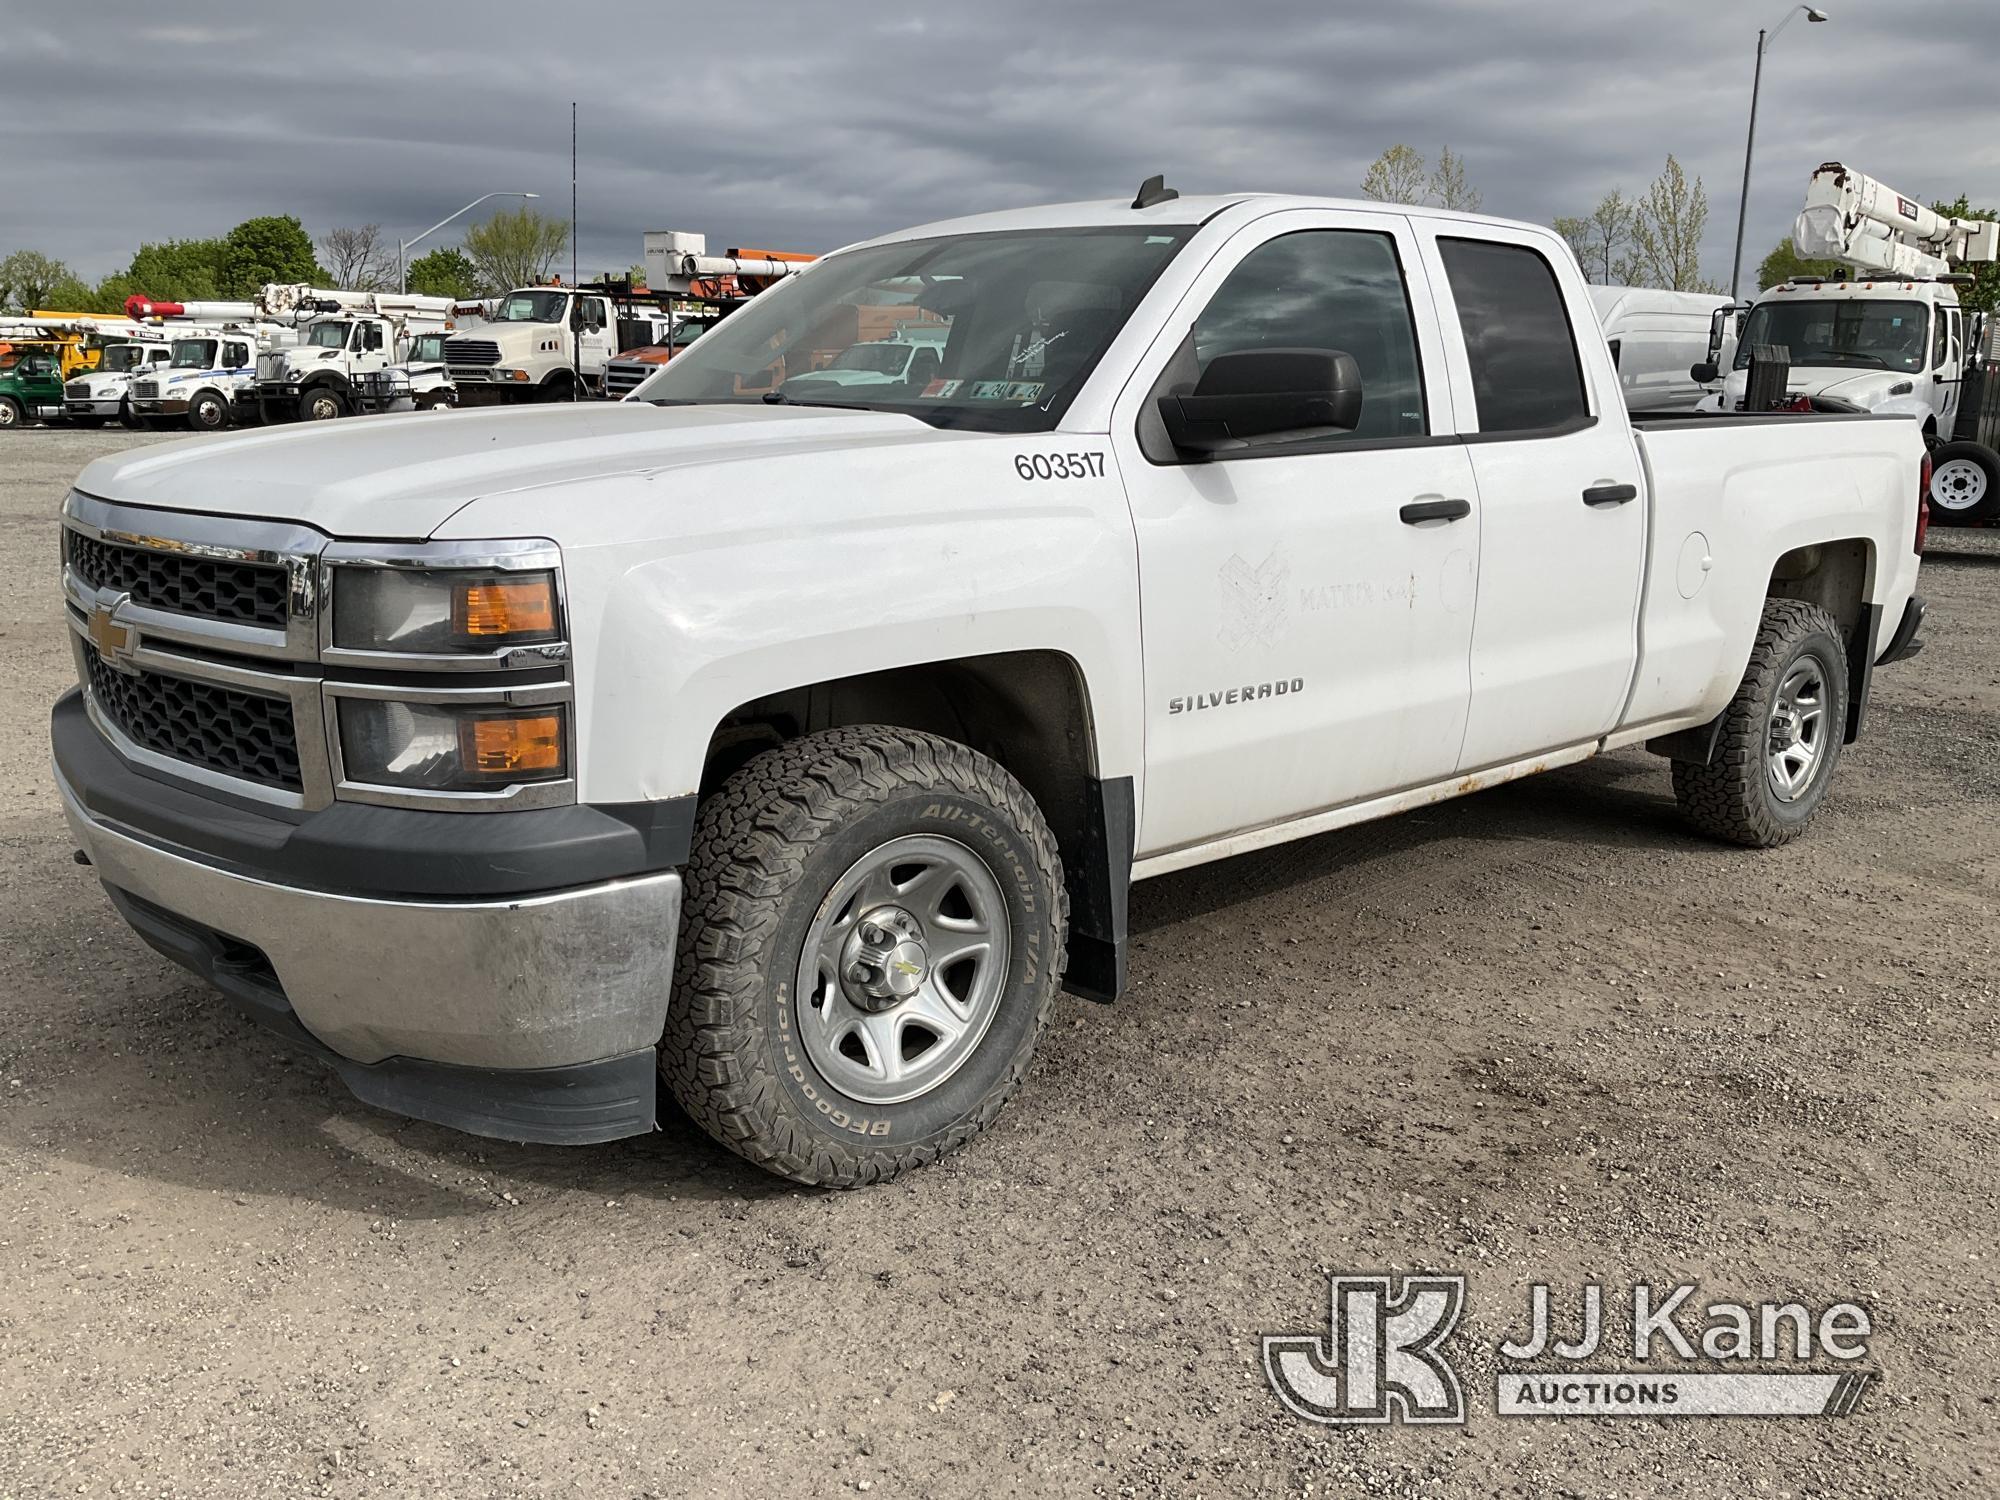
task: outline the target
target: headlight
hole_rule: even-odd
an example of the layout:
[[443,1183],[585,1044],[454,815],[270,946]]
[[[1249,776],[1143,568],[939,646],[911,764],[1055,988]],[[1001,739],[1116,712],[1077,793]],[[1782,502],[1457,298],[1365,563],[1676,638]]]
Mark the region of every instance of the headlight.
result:
[[567,776],[566,708],[559,704],[531,707],[459,706],[350,698],[339,701],[338,716],[344,780],[429,791],[489,791],[516,783],[560,780]]
[[554,571],[506,571],[484,572],[343,567],[335,569],[334,645],[342,649],[435,654],[486,654],[517,645],[556,642],[562,637]]

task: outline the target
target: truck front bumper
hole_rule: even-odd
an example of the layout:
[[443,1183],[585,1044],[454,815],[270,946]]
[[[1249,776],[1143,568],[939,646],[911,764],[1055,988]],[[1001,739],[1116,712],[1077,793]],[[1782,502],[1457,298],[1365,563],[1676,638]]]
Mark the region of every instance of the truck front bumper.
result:
[[[57,705],[56,780],[75,843],[97,872],[116,908],[151,947],[214,984],[239,1010],[328,1063],[358,1097],[376,1106],[490,1137],[580,1145],[649,1131],[655,1123],[655,1043],[663,1027],[681,904],[682,877],[670,869],[531,894],[448,900],[359,895],[263,878],[126,822],[144,819],[146,799],[180,796],[128,767],[70,707],[74,696]],[[215,803],[215,819],[237,838],[283,837],[293,826],[245,830],[244,823],[277,821]],[[502,836],[505,822],[533,814],[470,814]],[[511,859],[503,835],[485,857],[503,869]],[[382,849],[383,869],[396,869],[394,850]]]
[[115,418],[120,414],[121,398],[66,398],[63,403],[63,415],[70,418]]
[[184,398],[163,398],[135,399],[131,402],[132,410],[142,418],[178,416],[187,415],[191,400]]

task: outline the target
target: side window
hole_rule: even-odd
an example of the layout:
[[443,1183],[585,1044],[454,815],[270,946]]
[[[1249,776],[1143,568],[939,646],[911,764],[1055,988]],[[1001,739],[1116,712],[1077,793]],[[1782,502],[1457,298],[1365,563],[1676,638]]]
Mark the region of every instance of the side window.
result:
[[1480,430],[1485,433],[1538,431],[1588,417],[1588,409],[1576,343],[1553,268],[1541,254],[1530,248],[1479,240],[1440,238],[1439,245],[1468,354]]
[[1391,235],[1361,231],[1307,230],[1284,235],[1253,250],[1227,277],[1194,324],[1195,359],[1203,371],[1217,355],[1260,347],[1333,349],[1352,355],[1360,369],[1363,392],[1360,422],[1349,439],[1375,439],[1425,435],[1428,429],[1415,331],[1407,291]]
[[1946,310],[1942,307],[1934,309],[1934,331],[1931,364],[1934,369],[1942,369],[1948,361],[1950,341],[1949,334],[1949,320]]
[[223,363],[226,368],[237,369],[249,365],[251,362],[247,345],[240,343],[230,343],[225,345]]

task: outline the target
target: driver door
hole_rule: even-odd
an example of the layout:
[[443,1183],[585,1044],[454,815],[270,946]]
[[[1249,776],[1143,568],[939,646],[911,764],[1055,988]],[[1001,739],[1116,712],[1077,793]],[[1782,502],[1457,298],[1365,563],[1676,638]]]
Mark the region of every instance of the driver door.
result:
[[[1470,459],[1456,436],[1440,332],[1410,222],[1400,214],[1306,210],[1271,215],[1248,226],[1202,271],[1119,401],[1112,439],[1138,531],[1145,680],[1146,780],[1137,853],[1159,854],[1449,777],[1457,762],[1467,717],[1480,518]],[[1350,433],[1197,457],[1172,450],[1155,415],[1158,395],[1186,390],[1217,354],[1258,347],[1332,348],[1352,355],[1363,379],[1360,424]]]

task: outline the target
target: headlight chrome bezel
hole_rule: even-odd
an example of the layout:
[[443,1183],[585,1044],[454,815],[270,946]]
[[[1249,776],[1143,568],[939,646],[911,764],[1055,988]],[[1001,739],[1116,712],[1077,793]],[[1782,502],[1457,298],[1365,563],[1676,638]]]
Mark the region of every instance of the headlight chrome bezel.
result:
[[[574,691],[570,673],[569,614],[560,551],[551,540],[533,538],[432,543],[331,543],[321,555],[318,657],[327,673],[323,683],[324,721],[337,800],[403,807],[471,811],[495,811],[569,804],[576,800],[577,751]],[[395,782],[376,769],[350,768],[341,707],[361,700],[476,713],[554,707],[562,717],[562,765],[560,775],[532,775],[511,781],[444,787]],[[462,636],[440,649],[401,649],[351,644],[356,636],[341,629],[342,580],[400,574],[439,590],[447,607],[455,587],[467,581],[524,579],[546,573],[553,599],[554,627],[533,640],[509,640],[488,651],[467,649]],[[456,679],[470,673],[520,675],[521,681],[460,685]],[[355,681],[343,674],[358,669],[369,678]],[[361,594],[349,592],[350,610]]]

